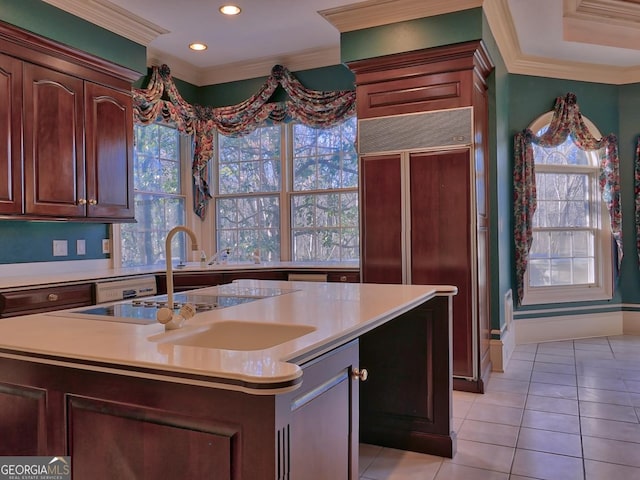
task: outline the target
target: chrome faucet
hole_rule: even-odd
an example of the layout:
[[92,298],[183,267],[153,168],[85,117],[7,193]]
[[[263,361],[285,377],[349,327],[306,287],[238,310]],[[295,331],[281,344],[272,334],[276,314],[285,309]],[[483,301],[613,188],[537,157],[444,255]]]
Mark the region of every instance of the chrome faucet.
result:
[[[160,308],[157,313],[157,321],[165,325],[165,330],[180,328],[185,319],[182,310],[188,305],[185,305],[181,311],[178,319],[174,319],[173,282],[173,274],[171,248],[171,242],[174,235],[179,232],[182,231],[188,234],[191,240],[191,249],[196,252],[198,249],[197,239],[193,231],[184,226],[176,226],[168,232],[165,242],[166,268],[167,300],[167,307]],[[188,308],[184,310],[191,312],[192,317],[196,310],[192,310]]]

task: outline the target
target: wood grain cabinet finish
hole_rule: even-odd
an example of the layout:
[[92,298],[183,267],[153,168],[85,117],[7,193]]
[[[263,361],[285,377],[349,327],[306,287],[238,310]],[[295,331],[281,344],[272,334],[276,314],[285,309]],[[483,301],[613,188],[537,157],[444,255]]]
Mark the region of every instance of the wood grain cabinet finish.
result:
[[[380,283],[452,284],[460,289],[453,306],[453,374],[455,389],[482,392],[491,369],[489,353],[490,327],[489,296],[489,273],[488,148],[487,141],[488,105],[486,80],[493,67],[482,41],[474,41],[352,62],[347,65],[355,74],[359,127],[359,145],[361,149],[361,261],[363,282]],[[365,143],[373,136],[365,129],[371,124],[372,132],[381,121],[388,127],[390,148],[377,136],[375,142]],[[448,125],[461,129],[464,134],[443,127],[440,119],[455,117]],[[405,127],[421,121],[419,138]],[[411,144],[410,148],[398,144],[398,137]]]
[[[360,283],[360,275],[358,271],[347,270],[333,271],[329,272],[324,270],[306,270],[266,269],[262,268],[258,270],[223,271],[211,272],[206,271],[196,272],[186,272],[174,271],[174,291],[178,292],[230,283],[239,279],[247,279],[268,280],[287,281],[289,273],[322,273],[327,275],[327,281],[332,282]],[[159,294],[166,294],[166,274],[156,274],[157,290]]]
[[107,221],[133,221],[133,125],[131,84],[140,74],[6,24],[0,22],[0,128],[3,134],[0,144],[0,167],[10,175],[0,183],[0,215],[19,215],[19,219],[61,219]]
[[94,289],[93,284],[87,283],[85,284],[63,285],[39,288],[20,290],[16,290],[0,292],[0,318],[65,309],[84,306],[93,305]]
[[85,81],[85,121],[87,216],[97,218],[134,219],[133,180],[133,122],[132,99],[130,95],[108,87]]
[[0,358],[0,455],[71,455],[73,478],[98,480],[163,478],[178,479],[210,478],[218,480],[356,480],[358,476],[357,409],[359,383],[351,374],[358,361],[358,342],[353,341],[302,365],[304,381],[300,388],[289,393],[254,395],[240,392],[88,370],[8,358]]
[[85,163],[83,134],[84,124],[83,81],[78,78],[35,65],[25,64],[24,71],[24,131],[25,153],[24,159],[25,171],[25,213],[37,215],[69,217],[84,216],[86,211]]
[[22,124],[22,62],[14,58],[0,54],[0,130],[1,134],[0,149],[0,171],[6,173],[0,177],[0,214],[18,214],[22,212],[22,150],[21,146],[22,138],[21,128]]

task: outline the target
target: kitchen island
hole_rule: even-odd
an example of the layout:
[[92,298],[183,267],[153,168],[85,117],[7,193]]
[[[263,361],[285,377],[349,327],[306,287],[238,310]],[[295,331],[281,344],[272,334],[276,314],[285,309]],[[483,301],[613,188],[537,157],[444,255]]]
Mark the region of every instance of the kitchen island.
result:
[[[358,445],[361,441],[449,456],[455,452],[455,437],[451,430],[451,297],[457,289],[446,286],[344,284],[243,280],[231,284],[197,290],[198,295],[232,295],[240,289],[263,292],[252,301],[196,314],[182,329],[166,332],[159,323],[142,324],[97,317],[90,319],[75,310],[2,319],[0,325],[0,455],[71,455],[74,478],[109,479],[118,478],[315,479],[358,479]],[[232,343],[208,345],[206,334],[224,326],[236,331],[214,336],[213,340]],[[260,342],[252,345],[245,325],[262,332]]]

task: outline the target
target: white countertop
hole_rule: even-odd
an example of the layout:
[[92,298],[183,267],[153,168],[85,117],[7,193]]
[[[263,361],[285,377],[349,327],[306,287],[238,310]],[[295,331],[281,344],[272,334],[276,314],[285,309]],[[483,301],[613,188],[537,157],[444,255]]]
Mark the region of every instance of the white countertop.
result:
[[[90,281],[90,282],[139,275],[164,273],[166,269],[165,265],[122,268],[110,268],[108,260],[86,260],[69,262],[44,262],[24,264],[14,264],[0,265],[0,290],[35,287],[53,284]],[[188,262],[185,267],[174,267],[174,272],[228,272],[244,270],[282,269],[289,270],[319,269],[328,271],[358,269],[359,263],[318,263],[296,262],[264,262],[257,264],[250,262],[233,262],[202,267],[199,262]]]
[[167,332],[167,336],[223,321],[299,324],[314,326],[316,331],[265,350],[239,351],[176,345],[149,340],[165,332],[163,325],[156,323],[145,325],[78,318],[65,314],[73,310],[0,319],[0,356],[26,359],[33,361],[170,381],[238,390],[259,394],[271,394],[296,388],[301,375],[300,364],[349,341],[437,295],[455,295],[456,287],[442,286],[262,281],[255,280],[241,280],[231,284],[200,289],[196,292],[210,295],[237,287],[292,290],[291,292],[238,305],[196,314],[182,329]]

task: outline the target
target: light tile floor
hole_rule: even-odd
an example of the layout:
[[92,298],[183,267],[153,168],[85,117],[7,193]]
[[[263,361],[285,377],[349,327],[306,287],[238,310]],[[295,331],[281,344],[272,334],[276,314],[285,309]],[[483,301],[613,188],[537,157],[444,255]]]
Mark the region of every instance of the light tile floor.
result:
[[504,374],[492,372],[485,394],[453,392],[453,426],[457,434],[457,453],[452,459],[364,444],[360,446],[360,480],[523,480],[532,479],[555,480],[640,480],[640,336],[625,335],[517,346]]

